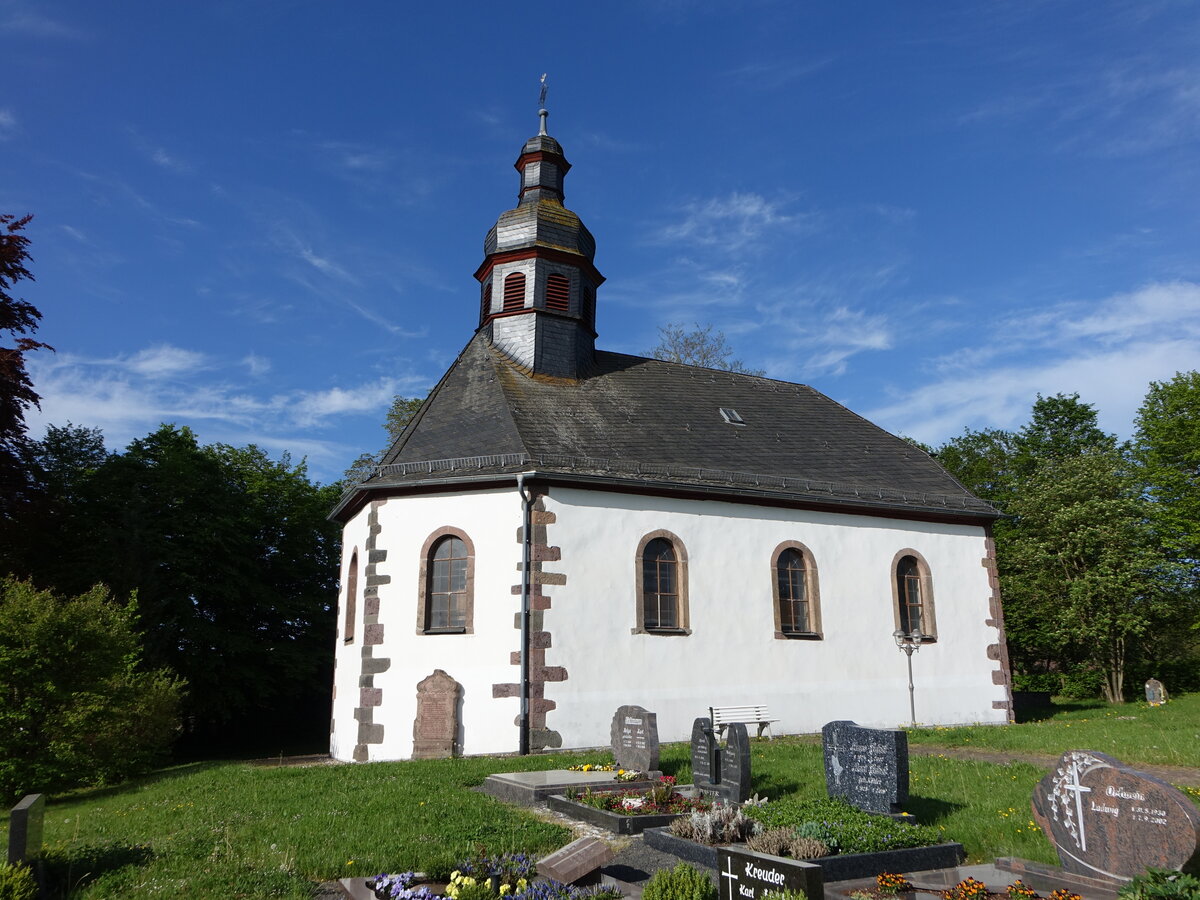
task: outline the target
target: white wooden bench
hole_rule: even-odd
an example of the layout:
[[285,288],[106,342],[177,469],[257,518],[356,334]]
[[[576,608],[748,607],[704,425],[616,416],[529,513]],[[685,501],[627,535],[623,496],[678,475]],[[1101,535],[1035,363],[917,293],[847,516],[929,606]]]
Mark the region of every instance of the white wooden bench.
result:
[[[718,736],[723,736],[725,730],[728,725],[733,723],[756,724],[758,729],[757,736],[761,738],[765,729],[769,731],[772,723],[780,721],[776,718],[772,718],[767,705],[745,705],[741,706],[710,707],[710,716],[713,728],[717,731]],[[773,739],[773,733],[769,736]]]

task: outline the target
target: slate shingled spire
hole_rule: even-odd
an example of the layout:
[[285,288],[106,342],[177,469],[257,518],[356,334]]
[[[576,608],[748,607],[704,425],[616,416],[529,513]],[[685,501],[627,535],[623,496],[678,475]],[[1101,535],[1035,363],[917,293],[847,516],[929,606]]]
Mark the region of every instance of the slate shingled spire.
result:
[[594,267],[595,240],[576,214],[564,207],[563,181],[570,168],[559,142],[545,132],[546,112],[540,109],[541,130],[524,144],[515,166],[521,175],[518,207],[503,213],[484,239],[485,260],[474,275],[481,283],[480,327],[493,345],[526,374],[575,379],[586,377],[595,367],[595,295],[604,278]]

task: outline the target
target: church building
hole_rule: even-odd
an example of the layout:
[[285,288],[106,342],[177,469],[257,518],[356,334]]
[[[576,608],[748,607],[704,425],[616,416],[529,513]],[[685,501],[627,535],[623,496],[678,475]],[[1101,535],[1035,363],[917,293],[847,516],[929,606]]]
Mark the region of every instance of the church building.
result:
[[453,752],[478,754],[605,746],[616,707],[634,703],[656,713],[661,741],[688,740],[693,720],[715,706],[766,704],[777,734],[815,732],[832,719],[852,719],[865,726],[893,727],[910,722],[910,661],[916,721],[925,724],[1006,723],[1012,716],[1010,681],[991,529],[998,515],[920,450],[805,385],[598,350],[595,321],[602,276],[594,264],[595,239],[563,201],[569,163],[559,142],[547,134],[544,109],[540,129],[519,151],[519,204],[499,217],[484,239],[477,330],[370,477],[346,493],[331,516],[344,525],[330,754],[343,761],[393,760],[425,755],[416,735],[419,683],[455,685],[443,717],[452,717]]

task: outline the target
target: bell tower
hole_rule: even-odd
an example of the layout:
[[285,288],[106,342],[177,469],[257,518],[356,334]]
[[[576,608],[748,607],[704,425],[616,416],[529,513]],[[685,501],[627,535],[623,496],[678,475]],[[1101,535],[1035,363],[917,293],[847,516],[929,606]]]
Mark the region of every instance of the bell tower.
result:
[[594,360],[596,290],[605,279],[594,266],[595,240],[576,214],[564,207],[563,181],[570,168],[559,142],[548,134],[543,92],[539,132],[525,143],[514,166],[521,175],[518,206],[502,214],[487,234],[484,244],[485,259],[474,275],[481,285],[480,328],[486,331],[491,343],[527,374],[576,379],[588,375]]

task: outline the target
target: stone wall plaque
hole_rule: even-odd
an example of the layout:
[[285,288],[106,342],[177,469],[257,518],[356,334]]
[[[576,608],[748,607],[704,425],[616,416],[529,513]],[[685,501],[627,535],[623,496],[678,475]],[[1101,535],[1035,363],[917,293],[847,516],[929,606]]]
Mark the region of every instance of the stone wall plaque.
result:
[[1077,750],[1064,753],[1055,770],[1038,782],[1032,798],[1033,815],[1057,850],[1063,869],[1078,874],[1128,880],[1149,867],[1180,870],[1200,874],[1200,812],[1182,792],[1162,780],[1129,767],[1107,755],[1091,751]]
[[38,858],[42,856],[45,796],[41,794],[31,794],[24,797],[10,812],[8,850],[8,864],[15,864]]
[[883,814],[894,814],[902,811],[901,806],[908,800],[909,774],[907,735],[902,731],[864,728],[851,721],[828,722],[822,730],[827,793],[832,797],[842,797],[853,806],[866,811]]
[[417,711],[413,729],[414,742],[413,759],[444,758],[453,756],[457,749],[458,719],[458,702],[461,695],[461,686],[443,670],[438,669],[417,685]]
[[811,862],[740,851],[729,847],[720,847],[717,851],[719,900],[755,900],[768,892],[781,893],[786,890],[802,892],[811,900],[824,900],[824,882],[822,868]]
[[618,768],[646,773],[657,771],[659,764],[659,743],[655,713],[634,705],[626,705],[618,708],[613,718],[610,731],[612,751]]
[[742,803],[750,797],[751,766],[750,757],[751,752],[749,735],[744,723],[732,723],[727,727],[726,738],[726,745],[722,748],[720,756],[721,766],[720,770],[721,776],[719,790],[726,801],[732,803]]
[[720,782],[720,771],[719,750],[710,718],[705,717],[694,719],[691,738],[691,761],[694,784],[700,789],[709,788]]

